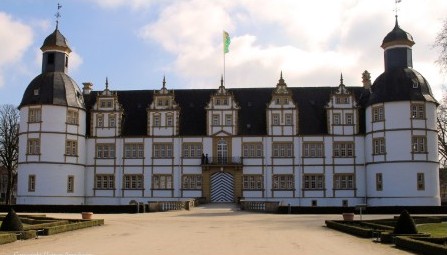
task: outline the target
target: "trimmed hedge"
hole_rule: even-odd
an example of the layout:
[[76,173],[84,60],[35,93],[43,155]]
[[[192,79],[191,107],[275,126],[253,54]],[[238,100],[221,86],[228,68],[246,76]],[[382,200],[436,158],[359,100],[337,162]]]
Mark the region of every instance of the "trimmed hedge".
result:
[[395,234],[391,232],[382,232],[380,237],[381,243],[385,243],[390,244],[394,242],[397,237],[430,237],[431,234],[426,233],[410,234]]
[[447,254],[447,246],[424,241],[420,240],[423,238],[417,238],[417,239],[409,237],[399,236],[395,238],[395,245],[399,248],[416,252],[427,255],[434,255]]
[[[24,204],[20,205],[13,205],[15,211],[18,212],[56,213],[70,213],[93,212],[96,214],[105,214],[128,213],[138,213],[139,211],[138,205],[27,205]],[[0,212],[8,212],[11,206],[9,205],[0,205]]]
[[362,228],[362,227],[358,225],[348,224],[347,222],[337,221],[332,221],[326,220],[325,222],[327,227],[330,228],[346,233],[365,238],[372,238],[373,236],[373,230],[369,228]]
[[13,233],[0,233],[0,245],[3,244],[14,242],[17,240],[17,236]]
[[[447,206],[382,206],[378,207],[366,207],[366,209],[362,211],[362,214],[400,214],[404,209],[413,214],[447,214]],[[291,214],[336,214],[359,212],[353,207],[305,207],[291,206]],[[278,209],[278,213],[283,214],[288,214],[288,206],[280,206]]]
[[32,224],[24,227],[25,230],[34,230],[43,229],[45,228],[57,226],[69,224],[69,221],[67,220],[62,220],[60,221],[56,221],[44,223],[36,224]]
[[44,229],[43,235],[51,235],[69,231],[96,226],[99,226],[104,224],[104,220],[102,219],[97,219],[95,220],[88,220],[73,222],[69,224],[56,226],[45,228]]

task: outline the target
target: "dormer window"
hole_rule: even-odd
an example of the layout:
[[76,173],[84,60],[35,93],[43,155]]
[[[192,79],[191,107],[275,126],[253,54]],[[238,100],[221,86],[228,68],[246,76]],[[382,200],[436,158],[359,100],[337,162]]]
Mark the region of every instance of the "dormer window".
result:
[[284,98],[284,104],[287,105],[288,103],[288,98]]
[[228,105],[228,99],[224,99],[223,101],[223,105]]
[[346,96],[337,96],[336,99],[336,104],[349,104],[350,102],[349,98],[350,100],[350,98]]
[[101,100],[100,103],[100,108],[112,108],[113,106],[113,100],[111,99],[107,99],[109,100]]
[[275,99],[275,104],[278,105],[280,105],[280,99],[278,98]]
[[34,89],[34,96],[38,96],[39,94],[39,89]]
[[153,126],[156,127],[160,127],[161,126],[160,123],[160,116],[154,116],[154,121],[152,122],[154,122]]
[[216,105],[220,105],[221,103],[220,99],[216,99]]
[[280,119],[279,121],[280,117],[279,119],[279,114],[275,114],[277,113],[273,114],[272,115],[272,124],[275,125],[279,125],[280,123]]
[[158,106],[162,106],[163,104],[163,103],[162,99],[158,99],[157,101],[159,102],[157,102]]

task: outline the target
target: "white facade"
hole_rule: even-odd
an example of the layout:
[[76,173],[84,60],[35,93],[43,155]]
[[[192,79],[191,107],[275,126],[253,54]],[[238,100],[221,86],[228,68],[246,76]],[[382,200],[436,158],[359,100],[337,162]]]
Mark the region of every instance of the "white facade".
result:
[[[410,90],[411,96],[399,100],[386,94],[380,98],[381,80],[372,85],[365,71],[363,87],[346,87],[341,79],[339,87],[311,89],[288,87],[281,76],[277,85],[266,93],[267,89],[226,89],[222,81],[217,90],[167,90],[164,79],[162,89],[151,92],[110,91],[108,83],[102,92],[91,92],[92,83],[85,83],[84,95],[80,95],[77,85],[65,82],[62,86],[71,91],[64,95],[53,94],[53,89],[46,90],[47,83],[33,80],[24,96],[20,109],[21,116],[19,146],[18,193],[17,204],[107,204],[124,205],[133,200],[140,202],[188,199],[202,197],[211,202],[236,202],[240,199],[264,201],[277,201],[295,206],[350,206],[365,204],[372,206],[391,206],[398,205],[433,206],[440,205],[438,151],[436,124],[436,100],[429,100],[430,93],[428,85],[422,77]],[[43,76],[67,71],[63,64],[58,72],[53,70],[50,55],[63,49],[62,54],[71,52],[66,44],[48,45],[46,40],[43,47],[44,53]],[[398,50],[400,41],[390,41],[386,53],[390,66],[411,63],[392,59],[407,55]],[[397,69],[410,76],[415,72],[408,66]],[[419,86],[427,86],[425,97],[418,97]],[[57,29],[51,36],[65,39]],[[384,74],[389,75],[397,68],[392,66]],[[57,98],[48,102],[46,95]],[[51,80],[53,88],[61,85]],[[414,44],[411,39],[403,47]]]

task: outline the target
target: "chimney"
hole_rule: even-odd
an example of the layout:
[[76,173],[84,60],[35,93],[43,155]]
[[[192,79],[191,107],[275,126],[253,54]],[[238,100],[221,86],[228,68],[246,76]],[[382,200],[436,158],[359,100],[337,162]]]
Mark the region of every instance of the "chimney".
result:
[[362,79],[363,87],[368,90],[370,89],[371,85],[371,78],[370,74],[366,69],[362,74]]
[[89,95],[91,93],[93,85],[91,82],[86,82],[82,84],[84,85],[83,88],[83,94],[85,95]]

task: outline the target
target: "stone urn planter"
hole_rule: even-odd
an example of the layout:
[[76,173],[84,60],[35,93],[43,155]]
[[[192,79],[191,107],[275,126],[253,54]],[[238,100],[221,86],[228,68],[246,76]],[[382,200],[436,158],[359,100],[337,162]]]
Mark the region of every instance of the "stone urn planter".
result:
[[343,216],[343,220],[346,221],[353,221],[354,219],[354,213],[344,213],[342,214]]
[[82,214],[82,219],[92,219],[93,215],[93,212],[84,212],[80,213]]

